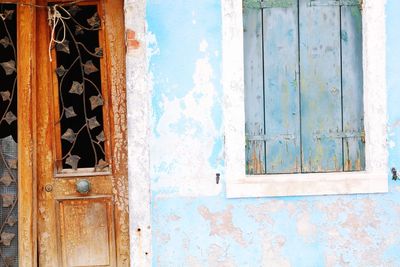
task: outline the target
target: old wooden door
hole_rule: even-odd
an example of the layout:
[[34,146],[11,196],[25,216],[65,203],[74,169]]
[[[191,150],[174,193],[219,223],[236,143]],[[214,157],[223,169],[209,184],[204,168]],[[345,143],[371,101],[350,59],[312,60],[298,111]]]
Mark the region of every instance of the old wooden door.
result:
[[38,199],[38,238],[39,266],[129,266],[129,250],[127,180],[126,100],[125,87],[123,0],[75,1],[74,6],[65,1],[41,1],[36,4],[49,6],[49,9],[37,8],[37,99],[36,112]]

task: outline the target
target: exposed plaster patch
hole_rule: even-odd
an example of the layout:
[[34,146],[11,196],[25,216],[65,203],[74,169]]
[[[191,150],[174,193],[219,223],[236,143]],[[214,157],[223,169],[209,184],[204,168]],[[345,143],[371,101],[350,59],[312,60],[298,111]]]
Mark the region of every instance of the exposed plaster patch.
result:
[[161,233],[158,238],[159,241],[160,239],[160,243],[165,245],[166,244],[171,240],[171,238],[170,234],[166,233]]
[[133,49],[138,49],[140,45],[140,43],[136,38],[136,32],[131,29],[127,29],[126,32],[126,42],[127,48],[128,50]]
[[262,262],[261,266],[272,266],[287,267],[291,267],[290,261],[283,256],[282,251],[286,241],[285,237],[281,236],[272,236],[266,232],[262,231],[261,235],[263,239],[262,248],[263,253],[262,256]]
[[208,43],[207,41],[203,39],[200,44],[199,49],[200,52],[206,52],[206,51],[208,47]]
[[[135,33],[134,38],[137,42],[145,45],[134,46],[136,49],[128,49],[127,53],[126,62],[127,111],[128,119],[128,159],[129,191],[129,199],[130,215],[129,213],[131,239],[130,246],[131,266],[136,267],[151,266],[152,258],[151,244],[152,240],[151,235],[150,185],[150,156],[149,152],[150,120],[150,109],[151,89],[149,81],[147,56],[146,29],[145,17],[146,15],[146,0],[125,0],[124,8],[125,10],[125,29],[135,29]],[[140,228],[140,233],[136,230]]]
[[158,136],[153,136],[151,145],[154,179],[153,190],[160,191],[167,188],[173,189],[181,196],[201,196],[218,195],[221,190],[221,184],[215,184],[215,173],[220,171],[209,164],[209,159],[213,152],[213,148],[217,138],[221,135],[220,130],[216,128],[213,118],[213,107],[218,96],[212,80],[213,76],[213,68],[210,63],[207,51],[207,41],[203,40],[198,46],[205,54],[195,62],[195,70],[192,77],[194,86],[182,97],[169,98],[163,95],[162,102],[163,112],[154,128]]
[[226,250],[228,249],[222,247],[215,244],[213,244],[209,247],[208,252],[208,266],[229,267],[234,267],[236,266],[235,262],[231,259],[230,259]]
[[186,266],[197,267],[203,267],[203,265],[201,263],[196,257],[189,255],[186,260]]
[[[149,31],[146,34],[146,39],[147,47],[146,52],[148,63],[152,57],[160,54],[160,50],[158,46],[157,39],[155,34]],[[152,86],[148,86],[151,88],[152,88]],[[152,81],[152,79],[149,80]]]
[[167,221],[174,222],[175,222],[181,219],[181,217],[177,215],[173,214],[172,214],[168,216]]
[[307,212],[303,212],[298,215],[296,219],[297,223],[297,232],[306,242],[310,242],[315,241],[315,240],[317,233],[317,226],[311,223],[310,214]]
[[382,215],[378,209],[376,201],[366,197],[356,200],[348,198],[339,198],[333,202],[320,204],[316,205],[324,217],[319,229],[319,233],[326,233],[325,241],[328,246],[325,253],[326,266],[354,266],[348,263],[357,263],[358,266],[389,266],[384,257],[386,249],[393,244],[390,233],[380,219]]
[[232,210],[233,208],[230,204],[225,211],[212,213],[208,208],[204,206],[199,206],[198,211],[202,217],[210,223],[210,237],[215,235],[219,236],[223,238],[230,237],[232,238],[243,247],[247,246],[247,243],[244,238],[241,230],[233,225],[232,216]]

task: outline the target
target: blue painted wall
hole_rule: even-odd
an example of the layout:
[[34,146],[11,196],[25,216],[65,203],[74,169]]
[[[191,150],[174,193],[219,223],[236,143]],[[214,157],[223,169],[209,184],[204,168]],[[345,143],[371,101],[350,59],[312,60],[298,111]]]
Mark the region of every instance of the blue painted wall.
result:
[[[400,183],[393,182],[388,175],[390,192],[386,194],[339,196],[267,198],[231,200],[226,199],[224,191],[223,124],[223,89],[221,85],[221,2],[214,0],[182,0],[170,1],[148,0],[147,5],[147,16],[149,40],[148,49],[150,56],[150,72],[152,76],[152,118],[151,160],[153,252],[153,266],[374,266],[400,266]],[[400,0],[388,0],[386,9],[387,25],[387,58],[389,156],[389,166],[400,166],[400,32]],[[221,173],[222,183],[216,186],[215,173]]]

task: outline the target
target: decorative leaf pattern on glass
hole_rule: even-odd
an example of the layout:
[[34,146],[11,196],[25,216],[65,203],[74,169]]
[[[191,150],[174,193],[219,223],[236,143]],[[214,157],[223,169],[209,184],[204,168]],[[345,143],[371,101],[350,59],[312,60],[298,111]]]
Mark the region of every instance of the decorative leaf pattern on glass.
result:
[[62,76],[68,71],[64,68],[65,67],[61,65],[61,66],[56,69],[56,71],[57,75],[61,77]]
[[109,166],[109,163],[108,163],[102,159],[101,158],[96,167],[96,169],[100,170],[104,170],[103,169]]
[[80,83],[76,81],[73,81],[73,83],[70,90],[69,89],[69,93],[72,93],[80,95],[83,93],[84,89],[84,88],[83,84]]
[[8,158],[7,163],[11,169],[17,169],[17,159],[9,159]]
[[18,240],[17,236],[18,232],[17,226],[18,210],[18,199],[17,140],[17,73],[16,12],[16,4],[0,4],[0,78],[1,82],[0,99],[0,197],[1,204],[0,209],[0,266],[18,266]]
[[3,13],[0,13],[0,17],[1,17],[3,21],[8,20],[13,20],[14,16],[13,15],[15,11],[16,10],[9,10],[5,9]]
[[101,95],[97,95],[99,96],[93,96],[89,98],[91,104],[91,108],[93,111],[96,107],[104,105],[103,104],[103,100]]
[[57,66],[55,70],[58,80],[60,112],[59,125],[61,132],[62,167],[75,170],[79,168],[91,168],[95,171],[103,171],[109,166],[105,156],[105,139],[103,120],[103,111],[104,99],[102,95],[101,68],[101,59],[103,55],[99,36],[99,32],[101,24],[96,5],[87,5],[77,6],[69,6],[66,13],[65,9],[53,6],[65,18],[65,37],[64,29],[61,24],[56,25],[55,35],[56,43],[54,47],[56,52]]
[[88,124],[90,129],[93,129],[99,126],[101,126],[99,122],[97,121],[96,117],[91,117],[93,118],[88,119]]
[[100,26],[100,21],[97,11],[91,18],[87,19],[88,24],[93,28],[99,28]]
[[71,143],[73,143],[75,141],[76,137],[76,133],[71,129],[67,129],[67,130],[61,137],[61,138],[70,142]]
[[10,233],[4,232],[2,234],[1,232],[0,239],[1,237],[0,242],[6,246],[10,246],[11,244],[12,239],[16,236],[14,233]]
[[18,119],[17,118],[13,113],[14,112],[10,111],[8,113],[7,111],[5,118],[4,118],[7,123],[10,124]]
[[14,202],[15,196],[14,194],[3,194],[1,195],[2,199],[2,206],[4,207],[8,207],[12,206]]
[[84,30],[83,27],[82,27],[79,25],[78,24],[75,28],[75,35],[79,35],[84,34]]
[[56,50],[60,52],[64,52],[65,53],[70,54],[69,43],[69,41],[67,40],[65,40],[61,43],[57,43],[56,46]]
[[72,169],[76,170],[78,165],[78,163],[80,159],[80,157],[76,155],[73,155],[69,156],[66,160],[66,164],[70,165],[72,168]]
[[66,108],[65,109],[65,117],[68,118],[76,117],[77,115],[74,110],[73,106]]
[[8,187],[13,181],[13,180],[10,174],[6,173],[7,174],[2,174],[4,175],[0,178],[0,182],[6,186]]
[[0,92],[1,98],[2,96],[3,101],[10,101],[11,99],[10,97],[11,95],[9,91],[2,91],[4,92]]
[[83,66],[84,67],[84,71],[86,75],[90,75],[92,73],[99,71],[99,69],[93,64],[92,60],[88,60]]
[[79,6],[75,5],[72,6],[71,5],[68,9],[68,11],[72,16],[76,16],[77,13],[82,10]]
[[104,142],[105,140],[105,136],[103,131],[98,135],[97,134],[96,139],[100,142]]
[[7,225],[11,226],[11,227],[15,225],[18,220],[13,216],[11,216],[7,218],[6,223]]
[[8,75],[12,75],[15,71],[16,73],[16,65],[14,60],[10,60],[10,61],[0,63],[0,64],[4,70],[7,76]]
[[95,55],[99,57],[102,57],[103,55],[103,49],[98,47],[99,48],[95,48]]
[[1,39],[0,40],[0,44],[3,45],[4,48],[6,48],[11,44],[10,40],[7,36]]

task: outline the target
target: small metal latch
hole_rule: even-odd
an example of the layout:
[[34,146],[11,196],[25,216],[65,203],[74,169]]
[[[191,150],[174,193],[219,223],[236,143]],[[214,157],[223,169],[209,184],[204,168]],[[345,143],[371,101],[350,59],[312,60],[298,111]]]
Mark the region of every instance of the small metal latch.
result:
[[391,170],[392,174],[392,179],[396,181],[399,177],[398,177],[396,168],[393,167]]
[[44,189],[45,189],[46,192],[52,192],[53,190],[53,185],[51,184],[46,184]]

